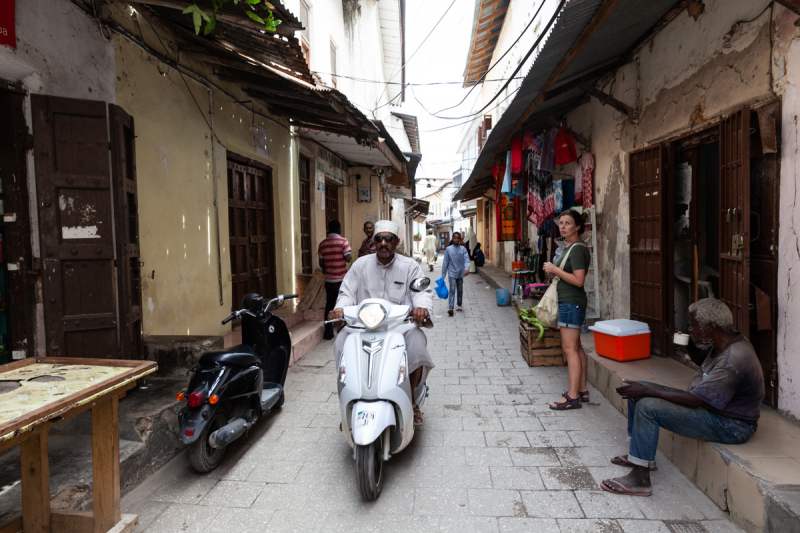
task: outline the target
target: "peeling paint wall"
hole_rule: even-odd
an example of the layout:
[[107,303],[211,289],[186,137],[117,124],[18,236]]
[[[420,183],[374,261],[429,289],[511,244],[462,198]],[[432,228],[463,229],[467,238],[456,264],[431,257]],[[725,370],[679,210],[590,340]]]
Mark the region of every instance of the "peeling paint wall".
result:
[[[272,168],[277,293],[293,293],[296,281],[294,273],[300,270],[299,241],[299,214],[296,142],[285,127],[253,114],[219,91],[213,90],[213,121],[217,147],[212,149],[209,91],[203,85],[163,64],[126,39],[118,38],[116,42],[117,102],[135,119],[140,241],[141,248],[144,333],[150,335],[222,335],[231,329],[220,324],[233,307],[240,308],[241,302],[231,302],[232,292],[229,239],[227,156],[229,152],[261,162]],[[217,232],[214,202],[214,149],[216,153],[216,173],[219,209],[219,236]],[[141,22],[144,38],[156,49],[160,45],[149,26]],[[114,15],[118,23],[139,30],[126,11]],[[241,101],[250,100],[233,85],[220,84],[226,92]],[[193,63],[191,69],[213,79],[206,65]],[[221,264],[223,302],[221,306],[218,277]],[[216,256],[219,239],[221,262]],[[256,112],[266,114],[257,104]],[[160,38],[170,45],[165,35]]]
[[800,110],[800,29],[792,25],[797,16],[787,11],[781,20],[784,31],[781,35],[782,54],[777,64],[784,66],[776,78],[783,88],[780,194],[779,256],[778,273],[778,350],[779,409],[790,414],[796,418],[800,418],[800,356],[796,348],[800,345],[800,289],[800,128],[798,117]]

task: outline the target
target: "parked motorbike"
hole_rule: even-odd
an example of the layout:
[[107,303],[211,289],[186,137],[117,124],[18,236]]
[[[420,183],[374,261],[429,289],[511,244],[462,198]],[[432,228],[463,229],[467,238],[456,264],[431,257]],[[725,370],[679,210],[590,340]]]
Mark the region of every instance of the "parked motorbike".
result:
[[187,389],[177,395],[177,399],[188,403],[178,414],[180,426],[180,441],[188,445],[191,464],[199,472],[209,472],[219,465],[229,444],[247,432],[261,415],[272,409],[279,409],[284,403],[284,386],[291,355],[291,339],[284,321],[271,313],[289,299],[297,298],[296,294],[286,296],[282,295],[267,302],[258,294],[250,293],[243,298],[243,310],[235,311],[222,322],[223,326],[235,318],[242,321],[242,344],[220,350],[207,351],[200,358],[198,365],[194,367]]
[[[380,496],[384,479],[383,463],[408,446],[414,436],[413,407],[415,403],[421,406],[428,393],[426,383],[419,384],[415,391],[411,390],[408,369],[408,359],[403,334],[388,331],[389,325],[407,323],[412,318],[410,306],[391,303],[382,299],[366,299],[361,304],[344,308],[344,319],[331,320],[327,323],[343,321],[354,331],[346,340],[338,366],[337,380],[343,431],[347,442],[354,450],[357,484],[364,500],[374,500]],[[411,282],[409,290],[415,292],[423,291],[430,285],[430,278],[417,278]]]

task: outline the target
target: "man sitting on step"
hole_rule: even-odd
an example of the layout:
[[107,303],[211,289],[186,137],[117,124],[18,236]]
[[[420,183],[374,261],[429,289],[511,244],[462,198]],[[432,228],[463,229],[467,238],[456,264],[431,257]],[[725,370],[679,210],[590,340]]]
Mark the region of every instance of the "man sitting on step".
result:
[[604,490],[618,494],[648,496],[652,493],[650,471],[656,469],[655,460],[660,427],[679,435],[705,441],[735,444],[746,442],[755,432],[760,414],[760,405],[765,395],[763,375],[759,360],[752,345],[741,333],[734,331],[732,313],[722,301],[714,299],[703,299],[689,306],[689,333],[694,345],[689,345],[689,355],[700,368],[693,377],[687,392],[650,383],[628,382],[615,390],[628,401],[628,432],[630,439],[629,454],[612,458],[611,463],[633,467],[627,476],[604,480],[601,485]]

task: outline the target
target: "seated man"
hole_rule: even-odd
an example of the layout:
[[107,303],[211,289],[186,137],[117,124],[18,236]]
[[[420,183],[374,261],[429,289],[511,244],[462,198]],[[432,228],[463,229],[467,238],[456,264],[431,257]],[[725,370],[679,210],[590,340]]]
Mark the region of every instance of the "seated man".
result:
[[703,299],[689,306],[689,332],[695,346],[690,345],[689,354],[693,361],[701,367],[693,377],[687,392],[654,384],[631,382],[615,390],[628,401],[628,432],[630,439],[629,454],[613,458],[611,463],[633,467],[627,476],[602,481],[602,488],[612,493],[650,497],[652,491],[649,472],[656,469],[655,460],[660,427],[693,439],[730,444],[744,443],[755,433],[760,413],[760,405],[765,395],[763,375],[760,363],[752,345],[743,335],[733,330],[732,314],[724,303],[715,299]]
[[[357,305],[367,298],[382,298],[394,304],[408,305],[412,307],[414,323],[391,325],[389,329],[403,334],[405,339],[410,376],[411,391],[415,390],[419,383],[424,383],[430,370],[435,366],[427,349],[427,338],[419,326],[432,327],[433,298],[431,289],[416,293],[408,291],[411,281],[417,278],[425,277],[418,262],[410,258],[394,254],[399,242],[399,226],[391,221],[382,220],[375,223],[375,232],[374,239],[377,250],[376,254],[363,256],[354,263],[343,280],[334,309],[329,314],[329,319],[341,319],[344,315],[343,307]],[[345,326],[336,338],[334,346],[336,361],[340,358],[346,339],[353,330]],[[422,425],[422,414],[418,406],[414,404],[414,426]]]

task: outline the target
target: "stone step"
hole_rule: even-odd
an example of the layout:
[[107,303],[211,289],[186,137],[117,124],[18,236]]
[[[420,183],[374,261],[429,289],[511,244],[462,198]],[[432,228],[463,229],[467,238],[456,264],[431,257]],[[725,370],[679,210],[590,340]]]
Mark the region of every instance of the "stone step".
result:
[[323,340],[324,328],[323,320],[307,320],[300,323],[290,329],[290,333],[292,344],[292,353],[290,361],[290,366],[295,363]]

